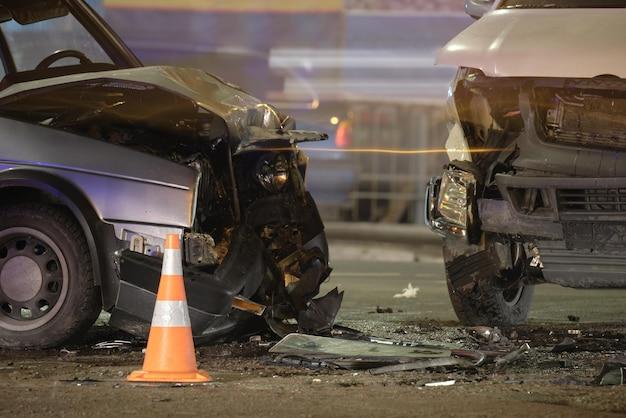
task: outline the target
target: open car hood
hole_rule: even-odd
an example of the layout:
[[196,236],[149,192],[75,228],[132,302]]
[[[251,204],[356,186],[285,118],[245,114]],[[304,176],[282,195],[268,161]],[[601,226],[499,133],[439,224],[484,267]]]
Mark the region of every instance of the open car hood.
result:
[[[248,94],[239,88],[201,70],[166,66],[153,66],[119,70],[85,73],[18,83],[11,86],[0,92],[0,100],[8,99],[12,96],[36,90],[65,85],[85,84],[91,81],[103,80],[107,86],[117,82],[117,87],[124,89],[142,90],[147,86],[155,87],[185,98],[195,103],[198,107],[210,112],[223,119],[227,126],[230,139],[238,141],[240,151],[249,148],[254,148],[259,142],[270,141],[288,141],[292,143],[323,140],[327,138],[326,133],[298,131],[292,129],[295,125],[294,121],[271,106]],[[133,107],[142,115],[127,114],[129,119],[145,118],[157,112],[147,111],[140,106]],[[144,102],[143,108],[158,108],[159,104]]]
[[602,75],[612,75],[626,79],[626,32],[623,27],[626,20],[626,9],[529,9],[525,10],[498,10],[488,13],[454,38],[440,52],[436,63],[464,67],[481,69],[488,77],[537,77],[590,78]]

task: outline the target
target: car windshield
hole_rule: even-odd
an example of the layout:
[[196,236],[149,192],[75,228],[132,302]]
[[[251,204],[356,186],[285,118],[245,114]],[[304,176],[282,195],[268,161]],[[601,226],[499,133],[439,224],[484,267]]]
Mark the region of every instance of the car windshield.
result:
[[626,8],[626,0],[503,0],[498,7],[500,9],[523,9],[546,8],[560,9],[561,8]]
[[63,0],[0,0],[0,49],[2,64],[0,90],[13,83],[78,73],[109,70],[121,67],[119,56],[111,56],[112,50],[115,55],[120,53],[120,48],[112,42],[110,36],[96,18],[90,15],[91,11],[87,5],[93,1],[82,3]]

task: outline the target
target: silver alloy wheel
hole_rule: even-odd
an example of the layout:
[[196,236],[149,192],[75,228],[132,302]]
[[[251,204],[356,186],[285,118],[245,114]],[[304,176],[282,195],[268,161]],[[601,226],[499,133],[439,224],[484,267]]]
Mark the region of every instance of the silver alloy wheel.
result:
[[0,231],[0,327],[12,331],[29,331],[40,327],[50,321],[55,316],[62,306],[68,293],[69,275],[67,263],[60,249],[49,236],[35,229],[24,227],[16,227]]

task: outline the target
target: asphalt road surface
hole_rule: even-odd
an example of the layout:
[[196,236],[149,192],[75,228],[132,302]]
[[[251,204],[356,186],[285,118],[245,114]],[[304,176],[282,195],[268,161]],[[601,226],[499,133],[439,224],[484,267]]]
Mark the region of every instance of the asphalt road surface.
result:
[[[277,339],[266,333],[262,335],[262,342],[247,342],[249,338],[197,348],[198,366],[209,371],[215,379],[214,383],[184,387],[168,384],[141,385],[126,382],[126,375],[142,366],[144,342],[136,342],[118,349],[93,349],[94,343],[128,337],[105,326],[94,327],[81,344],[51,350],[18,352],[0,350],[0,416],[104,416],[108,417],[145,416],[369,417],[453,416],[474,417],[583,417],[626,416],[626,385],[600,386],[595,379],[607,360],[626,354],[626,292],[620,290],[580,291],[542,285],[537,291],[529,325],[502,329],[504,340],[489,345],[489,349],[507,353],[528,342],[532,349],[514,363],[499,367],[492,363],[469,369],[436,369],[375,375],[363,370],[341,370],[284,365],[268,354],[268,349]],[[485,348],[470,336],[472,331],[459,325],[450,306],[444,281],[441,261],[431,255],[413,263],[412,254],[387,248],[376,248],[363,251],[357,261],[349,259],[359,251],[335,251],[335,271],[325,289],[338,285],[346,292],[339,322],[370,334],[408,341],[427,340],[459,344],[468,349]],[[420,289],[414,299],[393,298],[409,284]],[[568,336],[575,339],[566,352],[552,353],[552,347]],[[450,387],[426,387],[425,383],[455,381]],[[376,306],[391,309],[393,313],[376,313]],[[580,316],[580,322],[568,322],[567,315]]]
[[[432,258],[426,261],[418,262],[397,261],[393,262],[377,261],[351,261],[343,260],[333,262],[334,270],[330,281],[323,286],[325,291],[337,286],[345,291],[343,306],[338,320],[360,320],[364,313],[375,311],[376,307],[390,308],[394,311],[394,315],[387,315],[389,319],[404,321],[430,319],[446,321],[456,321],[456,317],[449,301],[442,262]],[[529,323],[551,323],[568,322],[568,315],[578,316],[581,322],[626,322],[626,289],[579,290],[552,285],[538,285],[535,290],[534,298]],[[420,289],[415,298],[394,298],[393,295],[401,292],[409,283]]]

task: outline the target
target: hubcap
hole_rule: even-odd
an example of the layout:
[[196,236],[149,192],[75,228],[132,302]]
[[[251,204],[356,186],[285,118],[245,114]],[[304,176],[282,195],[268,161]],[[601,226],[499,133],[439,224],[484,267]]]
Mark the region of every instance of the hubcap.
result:
[[29,257],[23,256],[16,256],[5,263],[0,274],[0,289],[8,298],[20,302],[24,302],[29,300],[36,296],[40,289],[43,279],[42,273],[37,263]]
[[67,294],[68,274],[67,264],[59,248],[50,237],[37,230],[30,228],[10,228],[0,232],[0,327],[16,331],[24,331],[34,329],[43,325],[53,318],[59,310]]

